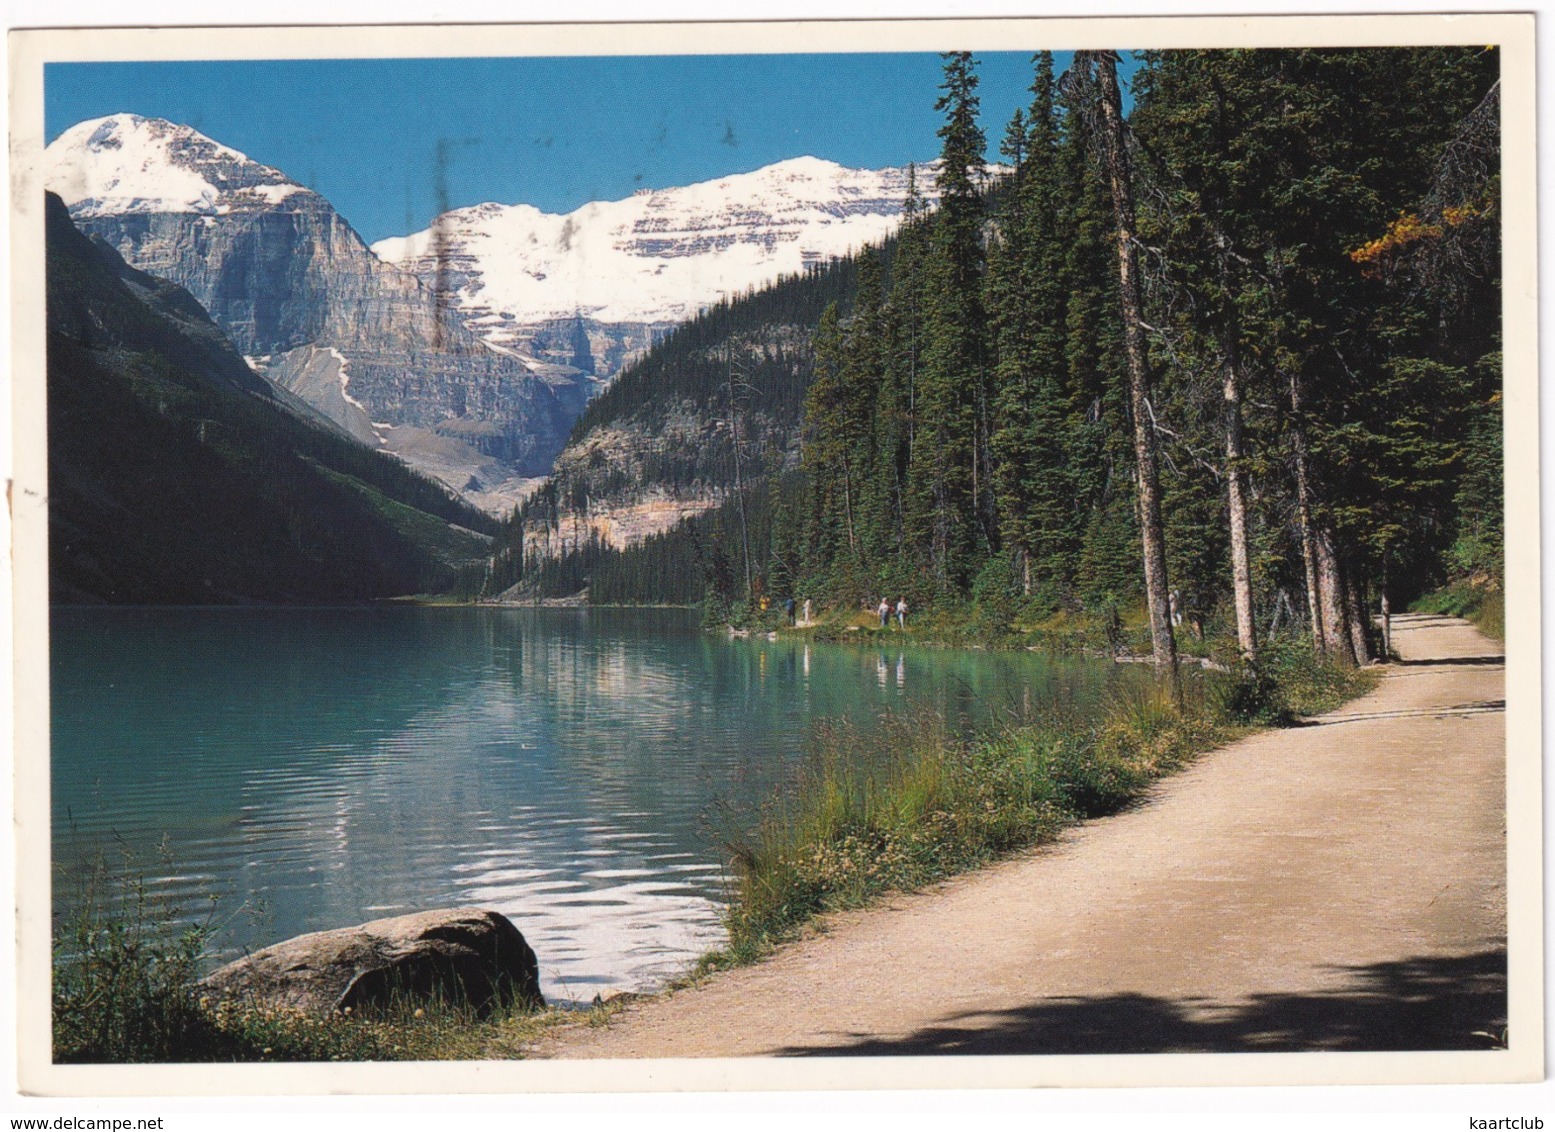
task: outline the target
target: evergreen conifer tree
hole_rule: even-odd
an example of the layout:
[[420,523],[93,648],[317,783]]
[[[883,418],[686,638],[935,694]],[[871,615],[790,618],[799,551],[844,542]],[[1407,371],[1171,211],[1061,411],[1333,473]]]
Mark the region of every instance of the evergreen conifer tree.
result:
[[1002,537],[1024,592],[1041,594],[1050,608],[1070,588],[1084,513],[1078,508],[1072,430],[1073,408],[1066,369],[1067,253],[1061,222],[1062,198],[1058,115],[1051,53],[1038,55],[1030,114],[1019,119],[1027,124],[1026,163],[1001,222],[1002,235],[989,257],[990,312],[995,346],[995,428],[991,439]]
[[977,122],[977,76],[970,52],[947,53],[938,108],[945,116],[938,182],[939,203],[927,258],[924,362],[916,393],[919,436],[912,459],[914,537],[925,546],[936,586],[945,594],[965,593],[980,551],[985,553],[996,543],[989,449],[991,404],[982,291],[984,206],[978,182],[986,143]]

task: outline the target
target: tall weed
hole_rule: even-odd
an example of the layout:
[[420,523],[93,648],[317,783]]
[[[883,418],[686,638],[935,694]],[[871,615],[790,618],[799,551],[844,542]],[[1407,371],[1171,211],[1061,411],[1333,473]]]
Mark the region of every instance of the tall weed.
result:
[[56,1062],[181,1061],[183,1051],[211,1040],[209,1021],[201,1011],[193,985],[209,936],[209,923],[186,924],[168,898],[154,892],[142,875],[111,874],[105,859],[98,857],[75,876],[74,911],[55,931],[52,995]]

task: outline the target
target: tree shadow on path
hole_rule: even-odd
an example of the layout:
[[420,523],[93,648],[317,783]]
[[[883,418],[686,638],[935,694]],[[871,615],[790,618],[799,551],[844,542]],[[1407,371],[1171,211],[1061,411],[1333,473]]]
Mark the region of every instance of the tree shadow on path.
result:
[[1260,994],[1233,1005],[1219,1006],[1207,1000],[1158,998],[1135,994],[1054,998],[1003,1011],[945,1016],[939,1023],[897,1039],[854,1033],[846,1045],[791,1047],[776,1052],[791,1056],[972,1054],[976,1055],[1308,1051],[1390,1051],[1490,1049],[1505,1029],[1507,1013],[1506,955],[1503,948],[1461,957],[1421,957],[1360,967],[1332,968],[1349,974],[1344,985],[1331,991],[1296,994]]
[[1444,657],[1417,659],[1392,659],[1386,663],[1400,667],[1444,667],[1467,666],[1502,666],[1507,662],[1504,654],[1456,657]]
[[1414,718],[1443,718],[1486,714],[1505,713],[1506,703],[1503,699],[1477,701],[1455,705],[1370,712],[1357,712],[1344,715],[1331,715],[1296,720],[1286,725],[1294,729],[1325,727],[1383,719]]

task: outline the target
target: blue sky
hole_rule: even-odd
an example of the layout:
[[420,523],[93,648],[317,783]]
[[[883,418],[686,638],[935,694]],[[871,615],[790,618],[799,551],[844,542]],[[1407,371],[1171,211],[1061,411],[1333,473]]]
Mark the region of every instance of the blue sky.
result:
[[[637,188],[681,185],[808,154],[859,167],[877,167],[931,159],[938,151],[940,58],[931,54],[375,60],[51,64],[45,74],[46,127],[50,140],[78,121],[123,111],[184,122],[325,194],[368,241],[424,228],[439,211],[491,200],[565,212],[591,200],[627,197]],[[1024,53],[978,54],[983,126],[993,154],[1014,109],[1028,104],[1032,56]]]

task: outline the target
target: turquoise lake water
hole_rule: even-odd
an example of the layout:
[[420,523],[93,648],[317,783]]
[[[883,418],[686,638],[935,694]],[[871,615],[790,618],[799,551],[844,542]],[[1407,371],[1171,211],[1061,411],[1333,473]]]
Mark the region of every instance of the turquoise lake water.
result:
[[1052,700],[1093,700],[1114,678],[1114,666],[1005,653],[735,639],[700,631],[695,613],[678,610],[535,610],[400,607],[364,609],[60,609],[51,621],[52,812],[57,914],[68,910],[84,863],[101,855],[112,870],[138,876],[193,917],[217,895],[218,947],[231,955],[302,933],[435,906],[484,905],[509,914],[536,949],[548,998],[586,1001],[602,989],[644,989],[675,975],[721,941],[722,839],[752,822],[761,804],[791,787],[818,721],[847,719],[867,730],[885,713],[936,711],[966,727],[1022,717]]

